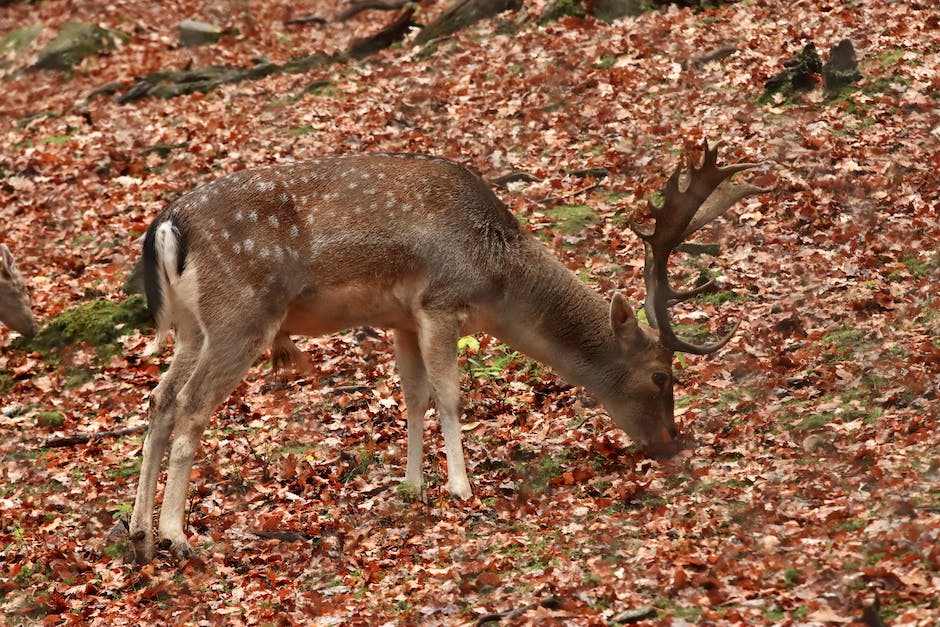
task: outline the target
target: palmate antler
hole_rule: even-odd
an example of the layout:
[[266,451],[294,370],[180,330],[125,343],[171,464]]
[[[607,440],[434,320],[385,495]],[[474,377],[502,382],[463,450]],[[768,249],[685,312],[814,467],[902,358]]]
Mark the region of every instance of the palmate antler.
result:
[[645,249],[644,279],[646,286],[645,312],[650,326],[659,330],[661,345],[673,351],[702,355],[713,353],[726,344],[736,332],[740,321],[724,336],[714,343],[702,345],[692,344],[677,337],[671,325],[668,307],[716,288],[713,280],[688,291],[675,291],[668,281],[668,262],[670,254],[691,234],[722,215],[741,198],[769,190],[750,184],[732,185],[728,179],[737,172],[756,167],[757,163],[740,163],[717,167],[717,146],[710,150],[706,139],[703,143],[704,158],[701,167],[695,167],[690,157],[685,168],[681,161],[663,189],[664,202],[660,208],[649,202],[649,209],[655,221],[652,231],[644,230],[642,225],[630,220],[631,229],[644,241]]

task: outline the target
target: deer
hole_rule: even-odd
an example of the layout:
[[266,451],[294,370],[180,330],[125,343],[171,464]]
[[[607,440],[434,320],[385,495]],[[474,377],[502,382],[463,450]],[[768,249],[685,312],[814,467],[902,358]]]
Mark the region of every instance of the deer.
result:
[[22,275],[17,267],[14,256],[6,244],[0,244],[0,321],[26,338],[32,338],[37,334],[38,326],[31,309],[31,300]]
[[[275,360],[292,361],[301,355],[289,336],[319,336],[361,326],[390,328],[405,407],[407,454],[404,482],[412,493],[423,493],[424,419],[433,400],[443,437],[447,472],[446,490],[459,500],[472,498],[460,435],[458,338],[483,331],[552,368],[567,381],[592,393],[643,454],[668,457],[681,448],[674,413],[672,360],[676,351],[704,355],[719,351],[737,331],[737,325],[715,343],[698,345],[679,338],[672,328],[668,307],[715,287],[713,283],[683,292],[672,289],[667,274],[670,253],[691,234],[724,213],[741,198],[767,190],[748,183],[732,184],[730,176],[760,164],[717,165],[717,152],[705,143],[702,166],[679,164],[663,189],[663,206],[650,205],[654,226],[632,219],[629,225],[645,244],[646,324],[642,323],[619,290],[608,300],[588,287],[521,223],[480,177],[456,162],[426,155],[374,153],[338,155],[245,169],[224,175],[175,199],[152,221],[144,238],[142,255],[146,298],[157,329],[151,350],[157,350],[171,327],[176,337],[172,362],[149,397],[149,424],[129,529],[132,552],[139,563],[152,560],[156,545],[183,559],[193,554],[182,524],[196,446],[216,407],[223,402],[269,345]],[[164,455],[168,455],[166,482],[155,542],[152,534],[156,487]]]

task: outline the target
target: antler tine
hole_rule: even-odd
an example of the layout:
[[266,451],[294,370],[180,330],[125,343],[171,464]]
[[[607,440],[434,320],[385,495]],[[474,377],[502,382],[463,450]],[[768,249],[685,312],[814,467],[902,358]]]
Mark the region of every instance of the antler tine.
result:
[[649,206],[656,223],[652,231],[641,231],[638,225],[631,220],[631,228],[644,240],[645,250],[644,279],[648,288],[644,308],[650,325],[659,330],[661,345],[674,351],[703,355],[715,352],[729,342],[741,323],[736,322],[731,330],[718,340],[710,344],[696,345],[677,337],[671,325],[668,308],[702,293],[716,289],[714,280],[687,291],[675,291],[670,284],[667,271],[669,256],[674,249],[691,234],[722,215],[741,198],[769,190],[750,184],[733,185],[727,180],[735,173],[756,167],[757,163],[738,163],[718,167],[717,162],[718,144],[711,149],[706,139],[703,143],[703,156],[701,165],[696,168],[691,159],[682,158],[663,188],[664,201],[662,207]]

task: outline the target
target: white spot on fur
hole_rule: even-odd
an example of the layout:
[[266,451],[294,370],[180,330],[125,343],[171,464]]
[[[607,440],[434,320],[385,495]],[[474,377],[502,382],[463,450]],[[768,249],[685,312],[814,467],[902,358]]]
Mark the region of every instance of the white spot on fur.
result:
[[258,216],[257,212],[253,210],[249,213],[249,217],[250,221],[255,222],[257,222]]
[[240,254],[241,250],[241,243],[237,242],[232,247],[234,253],[236,254]]
[[290,196],[286,193],[281,193],[279,197],[282,203],[286,203],[290,201]]
[[247,238],[244,242],[244,249],[247,253],[251,253],[252,252],[254,248],[254,244],[253,240]]
[[296,238],[298,236],[299,232],[297,225],[293,224],[292,224],[289,231],[290,235],[292,238]]
[[237,222],[241,222],[244,218],[243,214],[241,210],[237,210],[235,214],[235,219]]
[[276,215],[270,215],[268,218],[268,222],[271,227],[274,228],[278,228],[279,226],[279,221]]
[[231,235],[229,231],[227,229],[223,229],[222,234],[223,238],[227,240],[230,239]]
[[275,186],[274,182],[270,181],[262,181],[257,184],[258,190],[264,192],[272,190]]
[[266,247],[262,247],[259,253],[260,257],[265,259],[269,257],[270,256],[270,252],[268,248]]

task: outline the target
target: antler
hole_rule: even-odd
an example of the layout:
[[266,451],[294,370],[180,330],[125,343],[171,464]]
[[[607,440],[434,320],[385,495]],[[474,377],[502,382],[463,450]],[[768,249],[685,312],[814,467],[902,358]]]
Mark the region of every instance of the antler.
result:
[[689,158],[687,167],[680,163],[663,188],[664,201],[661,208],[649,203],[655,223],[652,231],[647,231],[633,220],[629,221],[631,228],[644,242],[645,250],[644,278],[647,292],[644,308],[650,326],[659,330],[661,344],[670,350],[702,355],[715,352],[727,343],[737,330],[740,321],[721,339],[711,344],[697,345],[685,341],[676,336],[670,322],[668,307],[703,293],[717,289],[713,280],[688,291],[676,291],[670,286],[667,274],[669,255],[691,234],[722,215],[741,198],[769,190],[750,184],[732,185],[728,179],[737,172],[756,167],[757,163],[740,163],[717,167],[717,146],[710,150],[706,139],[703,143],[704,156],[702,165],[696,169]]

